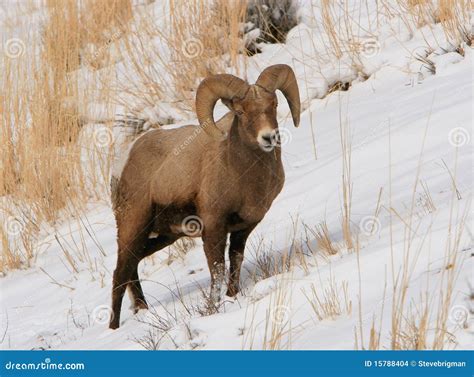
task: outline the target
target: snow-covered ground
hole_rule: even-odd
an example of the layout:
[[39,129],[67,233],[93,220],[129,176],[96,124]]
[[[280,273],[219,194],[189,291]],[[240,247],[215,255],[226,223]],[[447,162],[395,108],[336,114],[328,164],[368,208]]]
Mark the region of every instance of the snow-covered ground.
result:
[[[1,347],[11,349],[142,349],[145,342],[153,340],[157,349],[252,349],[273,348],[310,349],[354,349],[357,337],[358,348],[367,347],[374,318],[376,331],[381,330],[380,349],[390,348],[393,305],[393,283],[407,265],[410,270],[404,318],[408,318],[429,299],[430,312],[428,337],[434,333],[440,295],[445,289],[447,271],[454,268],[459,274],[453,286],[448,310],[446,348],[471,349],[473,344],[473,243],[470,210],[472,187],[473,54],[466,44],[461,54],[446,43],[440,25],[434,25],[432,31],[420,29],[410,34],[401,24],[384,24],[368,53],[362,55],[364,72],[370,77],[363,81],[353,66],[322,56],[325,50],[318,10],[302,3],[302,22],[291,31],[285,45],[267,45],[249,61],[248,81],[253,82],[264,67],[278,63],[290,64],[296,71],[304,108],[299,129],[293,129],[284,98],[280,98],[281,127],[285,136],[282,148],[286,177],[285,187],[248,241],[242,276],[242,293],[234,299],[225,298],[217,313],[206,314],[203,293],[208,291],[210,278],[200,240],[183,255],[172,249],[163,250],[141,263],[139,271],[150,310],[132,314],[128,297],[124,299],[121,328],[114,331],[108,329],[111,282],[116,259],[116,232],[114,219],[108,200],[101,203],[89,203],[89,212],[76,218],[63,220],[55,229],[44,226],[42,239],[36,244],[37,255],[29,269],[8,272],[0,281]],[[341,126],[350,130],[352,199],[351,228],[360,245],[358,252],[345,248],[341,228],[342,176]],[[324,300],[324,293],[332,286],[336,286],[341,308],[340,314],[320,320],[311,306],[315,298],[312,289]],[[293,254],[300,252],[290,270],[267,277],[261,272],[262,250],[280,262],[289,249]],[[336,255],[324,257],[311,230],[323,221],[327,223],[331,238],[340,250]],[[437,69],[434,75],[411,53],[426,45],[428,39],[440,45],[428,57]],[[461,236],[454,266],[446,257],[467,213],[468,218]],[[326,93],[337,80],[351,82],[349,90]],[[72,264],[68,262],[67,251],[84,254]]]

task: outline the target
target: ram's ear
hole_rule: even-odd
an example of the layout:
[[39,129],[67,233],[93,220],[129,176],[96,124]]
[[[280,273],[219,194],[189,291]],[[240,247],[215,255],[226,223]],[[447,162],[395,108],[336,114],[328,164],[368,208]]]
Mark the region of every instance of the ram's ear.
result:
[[243,107],[240,99],[238,98],[235,98],[231,99],[220,99],[227,108],[236,115],[240,115],[244,113]]
[[232,104],[232,100],[230,99],[221,99],[222,102],[229,110],[234,111],[233,105]]

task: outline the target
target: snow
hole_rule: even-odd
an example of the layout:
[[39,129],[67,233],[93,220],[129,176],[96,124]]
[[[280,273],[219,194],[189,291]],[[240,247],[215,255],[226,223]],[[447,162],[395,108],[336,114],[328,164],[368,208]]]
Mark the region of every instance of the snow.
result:
[[[354,331],[362,328],[366,347],[374,315],[376,324],[381,323],[381,348],[390,348],[393,271],[397,274],[404,263],[407,231],[406,225],[413,211],[411,267],[407,303],[420,303],[427,289],[432,295],[432,323],[434,327],[443,273],[448,267],[445,257],[446,248],[461,223],[463,211],[469,211],[472,194],[472,143],[473,63],[472,49],[464,44],[464,56],[447,47],[440,24],[429,33],[423,28],[409,33],[398,19],[388,22],[379,30],[375,53],[363,57],[363,72],[370,77],[364,81],[345,53],[338,62],[326,53],[319,9],[305,5],[300,9],[301,23],[289,33],[286,45],[263,45],[261,53],[250,58],[247,79],[252,83],[266,66],[278,63],[291,64],[297,76],[303,105],[300,128],[293,128],[286,100],[279,94],[278,112],[284,140],[282,148],[286,179],[284,188],[248,241],[241,279],[243,291],[234,299],[225,297],[217,313],[205,314],[205,294],[209,288],[209,273],[200,240],[183,255],[168,247],[143,261],[138,270],[150,310],[133,314],[128,296],[124,298],[120,329],[108,330],[111,283],[116,259],[116,227],[109,200],[88,204],[88,212],[73,219],[65,219],[53,229],[44,226],[42,239],[35,246],[36,256],[30,268],[8,272],[0,281],[2,349],[143,349],[143,339],[154,333],[161,349],[269,349],[270,328],[281,328],[280,348],[303,349],[354,349]],[[474,327],[472,315],[473,257],[472,221],[469,215],[457,253],[458,277],[453,287],[447,328],[453,335],[446,348],[472,349]],[[361,245],[358,253],[344,247],[341,225],[342,186],[341,124],[349,127],[352,146],[351,166],[352,200],[351,226]],[[261,247],[278,261],[295,240],[302,242],[305,263],[258,281],[259,268],[255,250]],[[337,284],[343,312],[331,319],[318,320],[309,302],[312,285],[321,295],[332,279]],[[336,256],[323,257],[312,234],[304,231],[305,226],[313,228],[324,220],[327,224],[332,240],[341,249]],[[171,115],[183,125],[183,118],[169,105],[158,104],[142,111],[151,123]],[[432,75],[412,52],[422,49],[427,40],[441,43],[440,48],[427,55],[437,69]],[[336,81],[351,82],[350,90],[327,93]],[[346,283],[352,309],[345,311],[341,286]],[[460,308],[467,311],[467,326],[460,326],[455,313]],[[421,182],[428,187],[435,209],[429,210]],[[117,156],[117,163],[124,165],[129,144]],[[79,254],[70,264],[66,252]],[[452,174],[461,199],[454,195]],[[126,62],[120,62],[121,69],[126,69]],[[361,25],[371,17],[359,19]],[[222,105],[215,114],[224,113]]]

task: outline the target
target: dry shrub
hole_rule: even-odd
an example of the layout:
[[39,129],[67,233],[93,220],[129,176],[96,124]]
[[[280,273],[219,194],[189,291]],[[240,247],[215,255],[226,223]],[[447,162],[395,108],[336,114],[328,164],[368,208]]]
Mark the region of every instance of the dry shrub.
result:
[[257,43],[284,43],[287,34],[292,28],[296,26],[298,22],[297,17],[297,9],[296,2],[292,0],[249,0],[247,4],[246,17],[245,15],[246,26],[245,31],[246,49],[250,55],[260,52]]

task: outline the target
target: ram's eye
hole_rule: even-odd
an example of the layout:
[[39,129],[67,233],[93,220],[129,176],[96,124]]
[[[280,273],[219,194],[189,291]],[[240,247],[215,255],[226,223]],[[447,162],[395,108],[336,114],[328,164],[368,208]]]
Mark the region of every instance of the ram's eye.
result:
[[235,110],[236,114],[239,116],[243,115],[243,111],[241,110]]

